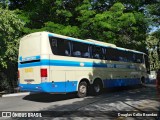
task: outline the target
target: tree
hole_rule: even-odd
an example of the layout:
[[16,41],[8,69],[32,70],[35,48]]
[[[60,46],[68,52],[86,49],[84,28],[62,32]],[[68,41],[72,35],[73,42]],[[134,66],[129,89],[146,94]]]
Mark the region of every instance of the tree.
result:
[[[0,14],[1,12],[0,21],[0,56],[0,74],[1,82],[5,82],[8,81],[12,84],[11,85],[13,84],[14,80],[16,80],[17,65],[18,51],[19,37],[21,36],[24,23],[15,15],[14,11],[12,11],[5,9],[0,8]],[[5,79],[1,79],[3,78],[7,78],[6,79],[6,81],[4,81]],[[4,87],[6,86],[1,86],[1,88]]]
[[148,36],[146,40],[146,44],[148,51],[148,53],[150,61],[151,70],[156,70],[160,68],[159,54],[158,53],[159,42],[160,38],[159,40],[154,34],[156,33],[153,34],[152,32],[152,34]]
[[[26,34],[37,31],[41,31],[43,30],[57,33],[74,37],[78,37],[84,39],[89,38],[107,42],[114,43],[119,46],[144,51],[144,45],[146,37],[147,26],[147,22],[143,13],[142,9],[144,4],[148,4],[149,3],[142,2],[115,0],[112,1],[108,0],[107,1],[101,0],[100,1],[86,0],[80,1],[82,0],[73,1],[75,0],[54,0],[56,1],[48,0],[44,1],[44,0],[35,1],[33,0],[21,1],[11,0],[10,9],[15,9],[17,8],[21,10],[18,14],[26,23],[24,31]],[[121,3],[117,1],[123,2]]]
[[[160,68],[160,29],[157,29],[157,30],[151,33],[150,34],[148,37],[147,42],[148,40],[147,44],[149,42],[151,46],[149,53],[150,61],[152,63],[151,65],[153,66],[152,69],[156,70]],[[146,6],[147,10],[146,14],[149,20],[150,20],[149,26],[150,30],[152,28],[160,28],[160,12],[159,14],[160,8],[160,1],[158,0],[154,0],[154,2],[153,3]],[[151,54],[152,53],[154,54]]]
[[119,2],[112,5],[109,9],[99,13],[96,13],[96,10],[94,10],[89,2],[87,4],[86,0],[84,4],[83,5],[78,7],[77,12],[81,13],[80,14],[77,19],[80,23],[81,26],[79,27],[81,31],[83,38],[90,38],[115,44],[122,47],[144,51],[145,49],[144,45],[146,37],[147,26],[147,22],[143,13],[134,11],[135,12],[125,12],[125,6],[121,3]]
[[147,36],[146,34],[149,30],[151,23],[153,16],[158,16],[159,14],[158,9],[159,11],[159,1],[157,0],[109,0],[61,0],[37,0],[39,1],[31,0],[10,0],[10,9],[13,10],[18,9],[22,11],[17,14],[26,22],[24,32],[26,34],[37,31],[45,30],[62,34],[67,35],[72,35],[72,37],[78,37],[83,39],[90,38],[95,39],[100,41],[104,41],[114,43],[119,46],[128,48],[135,49],[142,51],[145,51],[145,41]]
[[160,11],[159,13],[160,9],[160,1],[158,0],[154,0],[156,1],[152,4],[147,5],[147,7],[148,13],[152,21],[152,25],[159,26],[160,24]]

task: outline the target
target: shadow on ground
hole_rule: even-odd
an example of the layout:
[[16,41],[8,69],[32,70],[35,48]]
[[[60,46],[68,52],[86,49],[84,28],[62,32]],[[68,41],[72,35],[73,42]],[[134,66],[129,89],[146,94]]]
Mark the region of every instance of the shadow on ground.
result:
[[49,102],[53,102],[65,100],[70,99],[76,98],[76,93],[64,94],[56,94],[42,93],[39,93],[35,94],[31,94],[24,97],[23,99],[26,100],[38,102],[48,103]]
[[[117,114],[119,112],[129,111],[133,109],[138,111],[139,113],[143,113],[145,111],[143,111],[136,109],[136,106],[132,105],[128,106],[127,105],[129,101],[133,101],[137,102],[145,100],[153,101],[152,100],[159,102],[159,97],[158,99],[156,88],[154,87],[148,87],[137,85],[139,86],[122,87],[110,89],[105,89],[102,95],[94,97],[87,97],[83,99],[62,105],[52,105],[47,108],[42,109],[41,111],[36,111],[39,112],[43,113],[48,117],[57,117],[57,119],[75,120],[74,116],[75,117],[81,117],[79,118],[75,118],[78,119],[85,117],[99,117],[110,119],[114,118],[118,119]],[[35,94],[29,95],[23,98],[23,99],[37,102],[41,102],[43,103],[67,100],[76,98],[76,94],[57,95],[51,94],[41,93],[39,94]],[[147,120],[158,119],[155,117],[134,117],[136,118],[132,120]],[[128,109],[128,108],[132,108],[132,109]],[[128,107],[123,107],[126,106],[127,106]],[[157,108],[159,107],[158,105]]]
[[[38,102],[45,102],[43,103],[53,102],[65,100],[77,98],[77,97],[76,93],[59,94],[54,94],[44,93],[39,93],[35,94],[31,94],[24,97],[23,99],[26,100]],[[142,88],[144,88],[144,86],[138,85],[137,86],[133,86],[121,87],[106,89],[105,88],[102,94],[102,95],[107,94],[108,94],[108,95],[113,93],[116,92],[117,96],[119,92],[122,92],[135,89],[139,89],[140,90]]]

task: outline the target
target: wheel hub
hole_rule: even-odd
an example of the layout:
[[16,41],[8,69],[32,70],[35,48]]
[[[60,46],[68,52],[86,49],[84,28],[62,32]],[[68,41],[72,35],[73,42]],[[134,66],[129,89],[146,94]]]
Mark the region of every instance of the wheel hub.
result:
[[97,91],[97,94],[100,90],[100,86],[99,85],[95,85],[94,88],[96,93]]
[[80,85],[80,92],[82,93],[86,93],[86,86],[82,85],[81,87]]

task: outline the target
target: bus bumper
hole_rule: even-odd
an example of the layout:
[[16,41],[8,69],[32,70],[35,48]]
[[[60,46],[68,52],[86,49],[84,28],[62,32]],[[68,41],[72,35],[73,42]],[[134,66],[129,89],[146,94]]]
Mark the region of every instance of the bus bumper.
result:
[[77,81],[72,81],[68,82],[57,82],[51,83],[53,82],[48,82],[37,84],[19,84],[19,87],[21,91],[25,91],[36,92],[45,92],[52,93],[56,93],[60,92],[58,93],[65,92],[73,92],[77,91]]

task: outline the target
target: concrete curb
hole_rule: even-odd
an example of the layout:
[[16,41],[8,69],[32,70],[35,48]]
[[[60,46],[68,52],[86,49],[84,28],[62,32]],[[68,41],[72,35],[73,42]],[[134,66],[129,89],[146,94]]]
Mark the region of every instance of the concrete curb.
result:
[[20,96],[24,96],[32,94],[37,94],[33,92],[21,92],[23,93],[18,93],[6,94],[2,95],[2,97],[11,97]]

